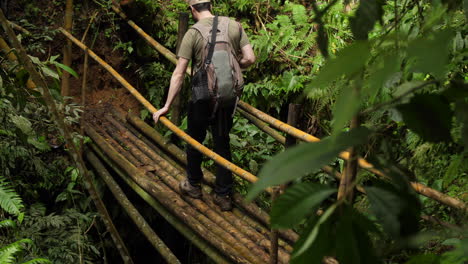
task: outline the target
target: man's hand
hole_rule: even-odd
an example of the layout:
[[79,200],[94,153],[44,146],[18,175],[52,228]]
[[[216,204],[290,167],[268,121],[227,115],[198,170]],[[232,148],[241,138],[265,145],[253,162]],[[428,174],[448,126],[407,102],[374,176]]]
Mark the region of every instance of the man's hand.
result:
[[156,124],[161,116],[165,115],[169,110],[169,108],[165,106],[159,110],[158,111],[153,113],[153,119],[155,123]]

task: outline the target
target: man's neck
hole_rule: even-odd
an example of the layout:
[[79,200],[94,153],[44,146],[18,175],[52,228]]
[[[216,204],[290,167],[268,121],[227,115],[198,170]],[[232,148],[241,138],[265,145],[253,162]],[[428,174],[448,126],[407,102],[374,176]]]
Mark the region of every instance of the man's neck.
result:
[[209,11],[203,11],[199,13],[199,20],[200,20],[207,18],[211,18],[215,16]]

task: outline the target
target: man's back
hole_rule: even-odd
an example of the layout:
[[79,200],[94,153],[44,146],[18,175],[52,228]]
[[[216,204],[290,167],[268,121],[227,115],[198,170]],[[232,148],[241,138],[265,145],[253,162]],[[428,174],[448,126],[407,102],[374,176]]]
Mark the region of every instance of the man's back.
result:
[[[203,37],[199,31],[193,27],[187,31],[184,37],[177,55],[188,60],[194,59],[193,65],[196,66],[194,70],[199,69],[201,63],[203,50],[205,47],[205,41],[203,41]],[[229,41],[232,47],[236,54],[235,54],[238,59],[241,55],[241,49],[245,46],[249,44],[249,40],[247,36],[242,28],[239,23],[233,20],[230,20],[229,23],[228,33]],[[197,22],[194,26],[197,25],[211,28],[213,24],[213,17],[208,18],[204,18]]]

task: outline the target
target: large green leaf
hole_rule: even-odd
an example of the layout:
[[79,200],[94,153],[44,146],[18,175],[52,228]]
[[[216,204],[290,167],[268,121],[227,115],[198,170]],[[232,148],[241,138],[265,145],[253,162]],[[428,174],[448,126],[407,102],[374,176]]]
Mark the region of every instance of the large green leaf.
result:
[[437,78],[442,79],[446,69],[446,65],[448,64],[449,48],[450,41],[453,36],[453,32],[449,30],[444,30],[431,35],[425,36],[412,42],[408,47],[408,56],[413,59],[412,70],[416,72],[431,73]]
[[[321,242],[319,238],[321,238],[321,234],[330,233],[330,229],[333,227],[330,224],[333,218],[331,218],[337,207],[337,204],[333,204],[319,217],[317,221],[313,226],[313,227],[307,235],[303,234],[304,235],[304,239],[300,246],[294,249],[292,256],[293,259],[298,257],[302,255],[308,251],[313,245]],[[322,256],[326,253],[325,250],[322,252],[320,252]],[[328,237],[324,239],[329,239]]]
[[424,139],[431,142],[450,141],[451,137],[450,130],[451,130],[453,113],[449,104],[443,96],[434,94],[420,94],[414,96],[408,104],[404,104],[397,106],[398,111],[402,114],[404,121],[408,127]]
[[360,99],[358,94],[356,90],[351,87],[343,87],[338,97],[334,106],[333,115],[334,115],[333,120],[333,128],[332,126],[333,135],[339,133],[343,128],[359,110],[360,106]]
[[394,237],[398,237],[400,232],[400,223],[398,217],[404,205],[401,203],[403,202],[399,197],[397,192],[377,187],[365,187],[366,193],[370,202],[370,206],[371,210],[379,219],[382,223],[386,231],[390,233]]
[[313,183],[299,183],[287,189],[285,193],[278,198],[273,205],[271,211],[271,226],[274,228],[292,228],[302,220],[307,214],[314,213],[315,210],[321,203],[324,200],[337,190],[324,185]]
[[376,69],[370,72],[370,75],[365,82],[365,84],[362,91],[364,95],[369,96],[371,102],[374,102],[379,92],[382,88],[387,80],[397,72],[399,62],[398,57],[394,53],[383,58],[381,62],[382,65]]
[[334,59],[330,59],[321,69],[317,76],[309,85],[309,90],[316,88],[322,88],[330,85],[334,81],[344,75],[347,76],[351,76],[363,68],[366,62],[370,56],[370,44],[366,41],[358,41],[340,51]]
[[70,67],[60,63],[56,62],[54,62],[54,66],[55,65],[60,68],[64,70],[69,73],[76,78],[78,78],[79,77],[77,73],[71,68]]
[[383,5],[384,1],[380,0],[361,0],[358,8],[355,15],[351,20],[351,27],[354,37],[359,40],[364,40],[368,38],[368,33],[373,29],[376,22],[380,20],[383,14]]
[[392,184],[382,182],[378,182],[377,186],[365,187],[365,188],[370,205],[371,212],[374,214],[382,225],[385,231],[394,238],[405,238],[416,233],[418,231],[421,206],[417,196],[407,183],[402,182],[401,176],[395,174],[395,172],[389,171],[388,173],[392,180]]
[[294,248],[293,255],[290,262],[292,264],[301,264],[318,263],[322,263],[323,256],[330,255],[333,245],[333,241],[329,238],[332,234],[332,223],[331,219],[322,223],[319,230],[316,238],[314,242],[303,254],[299,255],[294,254],[303,246],[307,239],[310,233],[314,230],[318,220],[320,216],[313,215],[307,222],[305,227],[300,234],[299,240],[295,243]]
[[365,127],[362,127],[346,132],[341,133],[334,137],[329,137],[322,141],[318,142],[301,144],[277,155],[266,163],[260,172],[258,181],[252,185],[246,199],[251,200],[257,196],[263,189],[269,186],[281,184],[303,176],[307,173],[315,171],[330,162],[337,157],[340,152],[350,147],[364,143],[371,132]]

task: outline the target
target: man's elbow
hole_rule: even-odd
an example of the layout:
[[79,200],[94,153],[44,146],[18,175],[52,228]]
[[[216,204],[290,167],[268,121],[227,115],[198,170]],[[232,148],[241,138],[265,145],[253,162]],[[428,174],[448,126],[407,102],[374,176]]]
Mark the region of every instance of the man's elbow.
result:
[[249,56],[246,58],[246,64],[249,66],[255,63],[256,59],[255,55],[253,54]]

